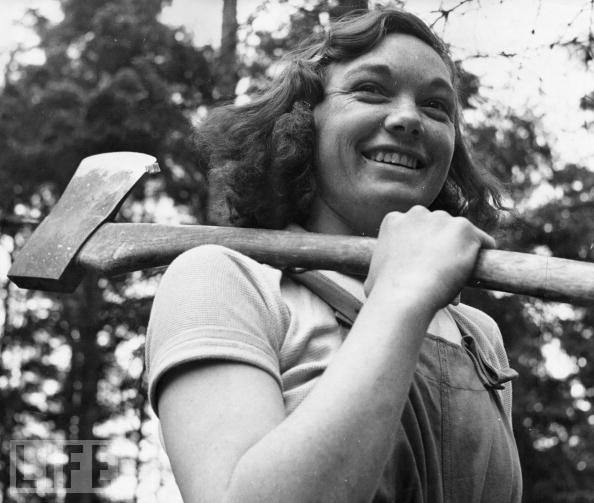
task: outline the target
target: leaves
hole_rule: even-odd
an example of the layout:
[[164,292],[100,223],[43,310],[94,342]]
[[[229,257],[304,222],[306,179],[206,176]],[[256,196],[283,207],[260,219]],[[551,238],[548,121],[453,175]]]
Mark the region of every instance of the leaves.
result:
[[[83,156],[106,151],[129,150],[156,155],[164,172],[162,183],[143,186],[133,196],[141,200],[150,187],[154,199],[166,193],[198,216],[205,202],[204,178],[195,175],[197,154],[191,142],[192,116],[198,107],[212,100],[211,66],[199,48],[193,47],[185,31],[162,25],[157,18],[163,2],[138,0],[64,0],[65,19],[54,27],[38,16],[36,26],[46,58],[44,65],[13,65],[4,88],[0,92],[0,180],[0,214],[46,215]],[[132,286],[119,280],[109,284],[90,275],[74,295],[48,295],[37,292],[24,292],[5,284],[7,321],[4,329],[0,375],[0,399],[7,414],[0,417],[0,433],[3,438],[30,438],[32,426],[48,438],[91,439],[110,421],[133,414],[141,424],[146,418],[146,398],[142,382],[143,340],[154,286],[136,297],[123,292],[139,290],[142,280],[138,277]],[[24,241],[24,229],[12,226],[2,230],[13,243]],[[0,471],[8,473],[8,444],[0,452]],[[2,480],[5,490],[10,481]]]

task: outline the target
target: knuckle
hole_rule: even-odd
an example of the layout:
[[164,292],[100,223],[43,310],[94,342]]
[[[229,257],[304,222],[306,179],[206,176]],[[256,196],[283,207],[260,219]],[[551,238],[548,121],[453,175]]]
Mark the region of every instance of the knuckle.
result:
[[432,213],[437,217],[442,218],[451,218],[451,215],[447,212],[443,210],[436,210]]
[[425,207],[421,205],[414,205],[409,209],[407,213],[412,214],[424,214],[429,212],[429,210]]
[[397,211],[391,211],[386,214],[386,218],[391,219],[396,219],[402,216],[402,213]]
[[393,224],[401,219],[402,215],[401,213],[394,211],[387,213],[384,217],[382,221],[382,226],[385,225],[393,225]]
[[467,232],[474,231],[475,229],[474,225],[467,219],[463,217],[458,216],[452,218],[452,222],[460,231]]
[[454,221],[462,223],[462,224],[472,226],[472,224],[466,217],[460,216],[455,216],[451,218],[454,220]]

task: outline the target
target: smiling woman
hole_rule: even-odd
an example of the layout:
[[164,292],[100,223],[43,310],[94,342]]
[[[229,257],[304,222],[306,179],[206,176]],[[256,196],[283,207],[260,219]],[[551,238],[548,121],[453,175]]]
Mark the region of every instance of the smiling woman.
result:
[[324,168],[316,171],[316,192],[308,227],[319,232],[335,232],[345,234],[375,235],[384,216],[391,211],[406,211],[416,204],[429,207],[440,192],[448,175],[454,149],[456,100],[448,67],[432,48],[417,38],[407,34],[391,34],[371,51],[351,61],[332,65],[326,77],[326,98],[313,110],[318,144],[316,166]]
[[[495,183],[473,165],[461,135],[454,66],[442,43],[421,20],[397,9],[360,12],[331,26],[328,32],[310,39],[287,60],[285,70],[266,92],[247,105],[225,107],[213,113],[197,133],[207,166],[226,175],[233,220],[237,225],[288,229],[299,232],[378,236],[368,276],[361,279],[324,271],[306,272],[307,282],[294,271],[279,271],[223,247],[205,246],[186,252],[174,261],[163,278],[153,306],[146,344],[150,400],[160,419],[164,440],[176,479],[186,501],[398,501],[435,502],[450,501],[515,502],[521,499],[521,480],[517,452],[510,425],[511,371],[496,324],[486,314],[453,301],[472,271],[480,248],[495,246],[492,238],[479,228],[494,222],[499,201]],[[335,297],[349,308],[336,310]]]

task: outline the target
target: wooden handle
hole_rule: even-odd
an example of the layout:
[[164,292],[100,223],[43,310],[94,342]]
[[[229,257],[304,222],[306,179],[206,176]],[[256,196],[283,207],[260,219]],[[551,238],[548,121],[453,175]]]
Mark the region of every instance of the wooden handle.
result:
[[482,250],[480,254],[472,278],[472,286],[538,297],[545,299],[582,305],[590,306],[594,304],[594,263],[524,253],[499,250]]
[[[191,225],[185,226],[169,226],[154,224],[112,224],[108,223],[99,228],[79,252],[78,262],[81,266],[109,276],[140,269],[167,265],[178,255],[193,247],[204,244],[216,244],[232,248],[261,262],[280,268],[293,266],[298,267],[336,270],[346,273],[362,275],[367,273],[376,240],[371,238],[253,229]],[[594,305],[594,264],[585,262],[500,250],[482,250],[473,273],[470,285],[490,289],[539,297],[546,299],[583,305]]]

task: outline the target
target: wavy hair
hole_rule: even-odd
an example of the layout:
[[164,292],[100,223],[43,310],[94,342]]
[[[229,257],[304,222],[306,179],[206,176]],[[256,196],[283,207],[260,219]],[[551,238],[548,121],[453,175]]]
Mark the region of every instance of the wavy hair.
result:
[[[329,64],[352,60],[376,47],[387,34],[396,33],[414,36],[432,47],[450,69],[453,85],[459,95],[459,73],[445,45],[421,19],[407,12],[394,9],[355,11],[331,24],[327,32],[315,34],[294,51],[285,57],[283,69],[267,90],[245,105],[229,105],[215,109],[197,131],[196,138],[205,163],[227,187],[227,201],[232,225],[280,229],[291,223],[304,224],[308,217],[311,203],[316,190],[314,181],[315,135],[312,109],[324,99],[324,83]],[[453,157],[445,184],[430,209],[443,209],[453,215],[464,216],[485,229],[494,227],[501,204],[499,185],[494,176],[474,164],[462,135],[460,107],[458,105],[455,120],[455,141]]]

